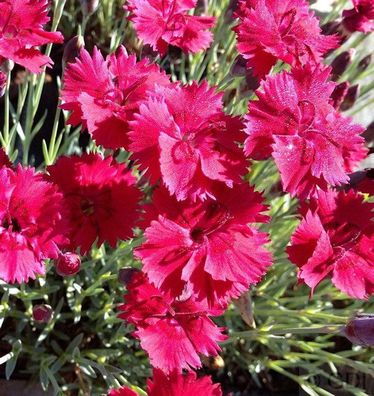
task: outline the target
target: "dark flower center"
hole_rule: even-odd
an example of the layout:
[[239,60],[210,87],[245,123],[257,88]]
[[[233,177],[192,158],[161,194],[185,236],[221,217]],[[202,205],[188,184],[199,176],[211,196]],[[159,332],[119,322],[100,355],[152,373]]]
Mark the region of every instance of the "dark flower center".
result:
[[85,198],[81,200],[81,209],[83,213],[87,216],[89,216],[93,214],[94,212],[94,205],[93,201],[90,200]]
[[21,227],[17,219],[12,217],[9,217],[5,219],[2,224],[3,228],[4,228],[10,231],[17,232],[21,232]]

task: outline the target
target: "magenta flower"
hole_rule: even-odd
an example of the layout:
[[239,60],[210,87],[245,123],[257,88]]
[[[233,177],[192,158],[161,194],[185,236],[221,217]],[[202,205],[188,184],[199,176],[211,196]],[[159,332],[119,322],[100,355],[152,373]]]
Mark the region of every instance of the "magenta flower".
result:
[[169,196],[166,190],[161,188],[153,194],[153,207],[149,208],[148,220],[156,213],[160,214],[145,231],[145,241],[135,254],[143,263],[143,269],[156,286],[176,297],[183,293],[194,296],[199,300],[206,301],[211,307],[224,306],[229,299],[238,297],[252,285],[259,281],[271,263],[271,254],[264,249],[268,237],[247,224],[267,221],[267,217],[261,214],[266,208],[262,203],[262,196],[246,184],[235,185],[231,190],[221,184],[217,184],[214,191],[216,199],[208,199],[202,202],[192,203],[188,201],[179,202]]
[[209,88],[208,83],[204,82],[200,85],[180,86],[161,88],[144,103],[140,107],[139,113],[131,124],[132,130],[129,135],[131,143],[130,150],[134,153],[133,157],[139,161],[140,169],[146,169],[151,178],[152,184],[161,178],[171,194],[179,200],[190,198],[194,200],[212,196],[212,186],[216,180],[222,182],[231,188],[234,182],[240,182],[240,176],[246,173],[246,161],[236,142],[244,140],[244,135],[241,131],[242,125],[238,118],[225,115],[222,109],[222,94],[217,94],[213,88]]
[[133,21],[135,29],[140,39],[146,44],[150,45],[163,56],[167,51],[168,44],[181,48],[185,52],[189,52],[194,53],[208,48],[212,40],[212,33],[208,30],[213,27],[215,21],[214,17],[199,16],[189,15],[188,11],[196,6],[197,0],[129,0],[126,7],[131,13],[131,20]]
[[314,290],[317,285],[326,277],[331,277],[333,284],[349,296],[360,299],[366,299],[374,293],[374,224],[372,220],[374,203],[364,202],[362,195],[352,191],[346,192],[319,192],[311,202],[309,210],[303,209],[303,219],[291,238],[291,245],[288,249],[290,260],[300,268],[299,278]]
[[241,0],[237,14],[240,22],[234,29],[237,34],[238,50],[247,60],[247,66],[254,69],[254,74],[263,79],[279,59],[292,66],[298,66],[311,63],[316,64],[320,63],[324,54],[338,46],[339,39],[335,36],[322,36],[318,20],[310,10],[308,2],[301,0],[292,0],[288,1],[280,0]]
[[374,4],[373,0],[352,0],[354,7],[353,9],[343,11],[343,26],[350,32],[355,32],[357,31],[367,33],[374,31]]
[[348,182],[349,178],[347,174],[359,161],[365,157],[367,150],[364,145],[364,140],[360,135],[365,129],[359,125],[353,124],[350,118],[344,117],[337,112],[330,103],[330,96],[334,89],[335,83],[327,81],[329,74],[329,69],[312,68],[308,66],[303,68],[295,68],[290,73],[284,72],[267,78],[261,85],[261,89],[256,92],[259,100],[250,102],[245,131],[248,135],[245,144],[245,151],[247,155],[256,159],[265,159],[272,155],[280,172],[284,189],[302,199],[312,195],[319,188],[326,190],[328,185],[337,186]]
[[148,354],[153,367],[161,369],[166,373],[170,373],[175,370],[179,372],[183,369],[188,369],[201,367],[200,354],[207,356],[216,355],[220,349],[216,342],[225,340],[226,336],[222,334],[223,329],[216,326],[208,316],[213,315],[220,315],[224,310],[209,310],[207,306],[191,297],[175,299],[170,294],[164,293],[151,284],[143,273],[136,273],[127,287],[129,293],[125,297],[125,304],[120,307],[123,312],[119,317],[133,324],[138,329],[133,333],[140,341],[141,346]]
[[63,36],[58,32],[48,32],[43,29],[43,25],[49,22],[48,12],[49,0],[0,0],[0,64],[3,59],[9,59],[35,73],[40,72],[43,66],[49,66],[53,64],[52,60],[48,56],[44,55],[39,51],[38,47],[50,43],[59,43],[63,42]]
[[103,158],[98,154],[85,154],[81,156],[60,157],[55,165],[48,167],[51,180],[57,185],[64,196],[65,203],[67,207],[67,214],[65,219],[69,225],[70,249],[80,248],[82,254],[86,254],[96,239],[98,247],[106,241],[114,248],[118,239],[123,240],[131,238],[134,225],[137,218],[137,207],[141,192],[135,186],[135,179],[123,164],[116,163],[112,157]]
[[[168,375],[158,369],[153,369],[153,378],[147,380],[147,396],[197,396],[201,395],[208,396],[222,396],[222,391],[219,384],[213,384],[211,377],[205,376],[198,378],[195,372],[189,372],[186,374],[182,374],[176,371],[173,372]],[[138,396],[138,393],[127,387],[122,387],[122,388],[111,390],[108,394],[108,396]]]
[[92,57],[83,48],[75,63],[68,65],[64,76],[64,84],[61,97],[63,103],[62,108],[73,112],[69,119],[69,124],[76,125],[83,124],[97,144],[102,145],[106,148],[116,149],[128,146],[128,140],[127,133],[129,129],[128,122],[134,118],[134,114],[138,111],[139,103],[147,97],[149,89],[153,89],[155,84],[162,85],[169,85],[169,78],[161,71],[157,65],[149,64],[148,60],[137,61],[134,55],[128,56],[124,47],[120,47],[116,54],[109,55],[106,60],[95,46]]
[[19,165],[15,170],[5,167],[0,168],[0,278],[9,283],[19,282],[17,283],[27,282],[30,278],[35,279],[36,274],[45,274],[44,259],[57,259],[60,245],[66,242],[64,235],[66,231],[61,220],[63,207],[62,195],[58,193],[57,188],[52,184],[44,180],[42,174],[36,173],[33,168],[23,168]]

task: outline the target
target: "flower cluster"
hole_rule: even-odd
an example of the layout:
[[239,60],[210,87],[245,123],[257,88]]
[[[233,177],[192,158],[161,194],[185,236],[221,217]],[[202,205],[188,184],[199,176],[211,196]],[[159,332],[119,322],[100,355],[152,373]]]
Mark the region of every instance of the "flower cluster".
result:
[[[350,180],[350,174],[367,153],[362,135],[364,129],[339,111],[337,93],[339,89],[329,67],[323,64],[324,56],[339,45],[338,37],[323,35],[318,22],[305,0],[241,0],[237,9],[237,48],[261,83],[243,118],[224,113],[223,94],[205,80],[188,84],[172,81],[158,65],[144,59],[139,61],[122,47],[106,57],[95,47],[92,54],[82,48],[64,70],[61,107],[70,113],[69,123],[87,130],[96,144],[95,152],[61,157],[43,173],[29,167],[13,166],[4,152],[0,150],[0,278],[8,282],[25,282],[45,273],[44,260],[54,260],[57,274],[70,277],[80,270],[80,255],[88,255],[93,246],[108,245],[114,249],[118,242],[132,238],[135,226],[142,230],[144,237],[133,256],[143,264],[140,271],[133,269],[123,278],[128,290],[118,316],[135,327],[133,334],[147,353],[154,368],[152,380],[148,380],[148,395],[222,395],[221,389],[207,377],[198,378],[193,370],[202,367],[201,356],[216,356],[220,351],[219,343],[227,339],[226,330],[212,320],[223,314],[229,304],[262,279],[272,263],[272,255],[266,246],[270,238],[259,228],[270,221],[263,196],[246,179],[250,162],[273,159],[279,171],[284,193],[299,198],[301,222],[294,232],[287,250],[291,262],[299,268],[298,277],[313,290],[327,276],[337,288],[354,298],[365,299],[374,294],[374,241],[373,206],[363,194],[373,191],[372,185],[362,184],[355,191],[343,188]],[[162,55],[166,54],[169,44],[191,53],[205,49],[211,44],[214,18],[193,15],[188,11],[196,7],[196,0],[130,0],[126,6],[139,37]],[[52,62],[36,48],[44,44],[61,41],[61,34],[45,32],[42,27],[47,21],[47,0],[0,0],[0,62],[11,59],[35,73]],[[373,15],[372,2],[356,0],[353,9],[344,12],[343,24],[350,30],[371,31]],[[108,392],[110,396],[137,396],[132,389],[125,387]],[[278,74],[269,73],[279,60],[287,66]],[[147,181],[146,200],[135,175]],[[126,151],[126,162],[119,161],[121,151]],[[0,71],[0,90],[5,80]]]

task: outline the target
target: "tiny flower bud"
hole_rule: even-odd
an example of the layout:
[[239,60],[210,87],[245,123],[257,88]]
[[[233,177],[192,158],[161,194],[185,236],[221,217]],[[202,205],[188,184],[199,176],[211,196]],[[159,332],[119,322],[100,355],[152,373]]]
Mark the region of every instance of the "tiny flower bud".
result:
[[33,308],[33,317],[36,322],[44,323],[48,323],[51,320],[53,313],[51,306],[45,304],[41,304],[39,305],[35,305]]
[[357,316],[351,320],[343,330],[343,334],[354,344],[364,346],[374,346],[374,314],[363,314]]
[[374,121],[367,126],[366,130],[362,135],[367,143],[374,143]]
[[0,71],[0,98],[5,94],[7,82],[7,78],[6,74]]
[[119,275],[118,277],[120,282],[124,284],[124,285],[128,285],[131,281],[133,277],[135,274],[140,272],[140,270],[135,268],[127,267],[119,270]]
[[363,72],[364,71],[368,68],[371,63],[372,59],[372,55],[370,54],[361,59],[359,63],[357,68],[359,72]]
[[70,39],[65,45],[63,55],[63,60],[64,64],[74,62],[76,57],[78,57],[82,48],[84,48],[85,43],[84,39],[81,35],[77,35]]
[[331,102],[332,106],[336,109],[339,109],[344,100],[345,97],[348,91],[349,87],[350,84],[346,81],[337,85],[331,95]]
[[334,81],[338,80],[339,78],[344,72],[350,64],[352,60],[354,53],[354,49],[350,49],[349,51],[345,51],[343,52],[334,59],[331,64],[332,69],[331,74]]
[[99,4],[99,0],[80,0],[82,11],[83,15],[87,16],[93,14],[97,9]]
[[346,94],[343,102],[340,107],[340,110],[345,111],[351,108],[352,108],[356,101],[359,96],[360,91],[359,86],[358,84],[351,86],[348,90]]
[[246,69],[246,65],[247,61],[244,58],[244,57],[240,55],[238,56],[237,56],[231,68],[231,73],[233,76],[237,76],[242,77],[240,76],[245,76],[247,68]]
[[321,30],[322,34],[327,35],[331,35],[339,33],[341,24],[340,23],[340,22],[335,21],[331,21],[321,26]]
[[60,255],[55,266],[57,274],[61,276],[71,276],[77,273],[80,269],[81,261],[79,255],[72,253],[69,253],[71,252]]
[[12,71],[14,67],[14,62],[12,60],[8,59],[4,59],[1,63],[0,66],[0,71],[1,71],[6,74]]

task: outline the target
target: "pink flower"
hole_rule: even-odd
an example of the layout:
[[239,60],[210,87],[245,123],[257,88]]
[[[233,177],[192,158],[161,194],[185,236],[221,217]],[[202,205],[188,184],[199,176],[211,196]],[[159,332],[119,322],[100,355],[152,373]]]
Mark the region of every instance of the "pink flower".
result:
[[242,125],[238,118],[225,115],[222,110],[222,95],[216,93],[213,88],[209,88],[207,83],[203,81],[202,85],[178,86],[161,88],[144,103],[140,107],[139,113],[131,124],[132,130],[129,135],[131,141],[130,150],[134,153],[133,157],[139,161],[141,169],[147,169],[153,184],[161,177],[171,195],[175,195],[178,200],[191,199],[204,199],[208,196],[212,196],[212,187],[213,181],[221,181],[231,188],[234,182],[240,182],[240,175],[246,174],[246,163],[243,155],[236,142],[244,140],[244,135],[241,131]]
[[43,30],[43,26],[51,19],[47,16],[49,3],[48,0],[0,0],[0,64],[2,59],[9,59],[36,73],[40,72],[43,66],[49,66],[53,64],[52,60],[47,56],[42,54],[37,47],[50,43],[59,43],[63,42],[63,36],[58,32],[48,32]]
[[374,203],[363,202],[363,196],[351,190],[347,193],[343,192],[319,192],[310,204],[310,209],[303,208],[303,219],[291,238],[291,245],[288,249],[290,260],[300,268],[299,278],[314,290],[317,285],[325,278],[329,276],[336,287],[352,297],[360,299],[365,299],[374,293],[374,232],[373,213]]
[[367,33],[374,31],[374,4],[373,0],[352,0],[354,7],[353,9],[343,11],[343,26],[350,32],[355,32],[357,31]]
[[34,279],[37,274],[45,274],[45,269],[43,260],[57,258],[59,251],[59,245],[65,242],[64,234],[65,230],[61,223],[62,197],[57,191],[56,187],[43,179],[43,175],[36,173],[33,168],[23,168],[19,165],[15,170],[5,167],[0,168],[0,278],[9,283],[19,282],[17,283],[27,282],[30,278]]
[[134,186],[135,180],[130,171],[126,169],[125,165],[116,163],[113,157],[103,158],[98,154],[85,154],[81,156],[60,157],[55,165],[48,167],[51,180],[57,184],[64,196],[68,211],[66,219],[70,227],[70,249],[80,248],[82,254],[86,254],[96,240],[99,247],[105,240],[114,248],[118,239],[123,240],[132,237],[132,228],[137,218],[137,207],[141,192]]
[[242,0],[238,11],[239,23],[234,29],[237,34],[238,50],[247,60],[247,66],[254,69],[254,73],[262,79],[267,75],[278,59],[293,66],[298,66],[311,63],[316,64],[320,63],[324,54],[330,50],[337,47],[339,41],[336,36],[322,36],[318,20],[310,10],[307,2],[303,0],[291,0],[287,1],[281,0]]
[[[173,372],[168,375],[158,369],[153,369],[153,379],[147,379],[147,396],[198,396],[202,395],[207,396],[222,396],[221,388],[219,384],[213,384],[211,377],[207,376],[197,378],[196,373],[191,371],[185,374],[182,374],[176,371]],[[138,394],[127,387],[123,387],[119,389],[111,390],[108,394],[108,396],[138,396]]]
[[195,396],[199,395],[210,396],[222,396],[222,391],[219,384],[213,384],[210,376],[204,376],[198,379],[195,372],[189,372],[185,375],[175,372],[171,373],[168,377],[160,370],[155,369],[153,372],[153,379],[148,379],[147,383],[148,387],[147,392],[148,396]]
[[155,84],[164,85],[169,84],[169,80],[156,64],[149,64],[147,59],[137,62],[134,55],[128,56],[124,47],[120,47],[116,54],[109,55],[106,60],[95,46],[92,58],[87,51],[82,48],[79,58],[76,58],[76,62],[67,66],[64,77],[64,84],[61,96],[63,103],[62,108],[72,112],[68,122],[73,125],[78,125],[82,123],[97,143],[107,148],[115,149],[123,147],[127,148],[128,142],[127,132],[129,128],[128,122],[133,119],[134,115],[138,110],[139,103],[146,98],[149,90],[153,89]]
[[136,273],[127,287],[128,293],[125,297],[125,304],[119,308],[124,312],[119,317],[133,324],[138,329],[133,333],[140,341],[141,347],[148,353],[152,366],[169,373],[175,370],[179,372],[183,369],[197,368],[201,366],[199,354],[207,356],[216,355],[220,349],[216,342],[225,340],[226,336],[222,334],[223,329],[216,326],[208,316],[222,314],[224,310],[209,310],[205,304],[195,301],[192,297],[175,299],[169,294],[162,292],[149,282],[143,273]]
[[127,387],[123,387],[116,389],[112,389],[108,392],[107,396],[139,396],[139,394],[131,389]]
[[133,21],[135,29],[141,40],[146,44],[151,45],[153,49],[157,51],[162,55],[166,54],[168,44],[181,48],[185,52],[195,53],[208,48],[212,40],[212,33],[208,30],[214,25],[215,19],[214,17],[197,16],[189,15],[188,11],[196,6],[196,0],[129,0],[128,4],[126,7],[131,13],[131,20]]
[[268,218],[260,213],[266,209],[262,202],[262,196],[246,184],[235,185],[233,189],[229,189],[218,182],[214,191],[216,199],[208,199],[202,202],[193,203],[189,201],[179,202],[169,196],[166,190],[161,188],[153,194],[153,208],[148,209],[150,221],[155,213],[160,214],[145,231],[145,241],[141,247],[136,250],[135,254],[144,264],[143,269],[153,283],[163,291],[168,292],[176,297],[183,293],[194,296],[200,301],[206,301],[210,307],[224,306],[230,298],[239,297],[249,286],[258,282],[265,273],[271,262],[271,254],[264,249],[268,236],[247,225],[256,222],[265,222]]
[[318,187],[326,190],[328,184],[335,186],[346,183],[349,179],[347,174],[367,153],[364,144],[364,140],[360,135],[364,129],[359,125],[353,124],[350,118],[343,117],[330,105],[330,96],[334,89],[335,83],[327,81],[329,74],[329,69],[312,68],[308,67],[293,69],[290,73],[285,72],[269,77],[262,82],[261,89],[257,93],[259,100],[250,102],[245,131],[248,135],[245,145],[246,154],[256,159],[265,159],[272,155],[280,172],[284,189],[294,195],[298,195],[302,199],[312,195]]

